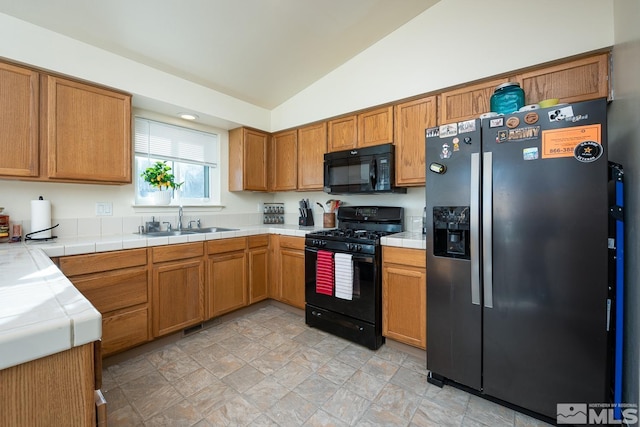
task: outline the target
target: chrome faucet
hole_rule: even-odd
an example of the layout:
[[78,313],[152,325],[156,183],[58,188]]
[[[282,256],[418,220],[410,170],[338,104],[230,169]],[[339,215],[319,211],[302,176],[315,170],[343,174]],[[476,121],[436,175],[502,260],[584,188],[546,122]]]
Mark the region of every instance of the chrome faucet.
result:
[[179,206],[178,217],[177,229],[181,231],[183,227],[182,226],[183,210],[182,206]]

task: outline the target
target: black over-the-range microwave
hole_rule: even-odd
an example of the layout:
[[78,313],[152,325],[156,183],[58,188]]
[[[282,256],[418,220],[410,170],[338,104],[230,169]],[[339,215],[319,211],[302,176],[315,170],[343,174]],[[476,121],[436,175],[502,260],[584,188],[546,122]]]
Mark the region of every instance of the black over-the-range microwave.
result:
[[384,144],[364,148],[328,153],[324,155],[324,191],[331,194],[381,193],[407,193],[405,188],[394,187],[395,173],[394,144]]

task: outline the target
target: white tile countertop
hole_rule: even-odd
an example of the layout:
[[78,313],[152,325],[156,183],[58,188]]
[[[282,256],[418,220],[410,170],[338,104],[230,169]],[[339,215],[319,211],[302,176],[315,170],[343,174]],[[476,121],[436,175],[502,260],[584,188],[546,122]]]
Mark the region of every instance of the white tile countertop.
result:
[[[295,225],[243,226],[233,231],[160,237],[136,234],[105,236],[68,237],[45,242],[32,241],[16,244],[0,244],[0,370],[100,339],[101,335],[101,315],[61,272],[48,257],[55,257],[210,240],[264,234],[276,234],[303,237],[307,234],[323,227],[303,227]],[[420,249],[425,249],[425,238],[420,233],[404,232],[381,238],[381,245]]]
[[[257,225],[240,227],[237,230],[211,233],[186,234],[182,235],[155,237],[143,234],[131,234],[107,236],[92,236],[59,238],[53,241],[43,242],[32,241],[25,243],[28,247],[33,248],[37,247],[50,257],[56,257],[128,249],[183,243],[247,236],[261,234],[276,234],[303,237],[308,233],[318,230],[324,230],[321,226],[315,226],[306,227],[295,225]],[[420,249],[425,249],[425,238],[420,232],[402,232],[381,238],[381,244],[385,246],[393,246]]]
[[0,251],[0,370],[95,341],[101,338],[101,315],[58,269],[43,251],[36,249],[32,249],[22,244],[2,244]]
[[418,249],[426,250],[426,239],[424,235],[419,232],[409,232],[408,231],[386,236],[381,238],[381,244],[384,246],[391,246],[407,248]]

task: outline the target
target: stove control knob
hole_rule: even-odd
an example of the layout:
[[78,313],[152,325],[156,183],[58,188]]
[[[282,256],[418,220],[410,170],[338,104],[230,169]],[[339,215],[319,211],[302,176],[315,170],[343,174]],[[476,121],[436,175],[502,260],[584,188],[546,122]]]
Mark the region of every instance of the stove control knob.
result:
[[320,246],[325,247],[327,243],[326,241],[320,241]]
[[362,250],[362,246],[359,244],[357,245],[356,246],[355,250],[359,252],[360,251]]

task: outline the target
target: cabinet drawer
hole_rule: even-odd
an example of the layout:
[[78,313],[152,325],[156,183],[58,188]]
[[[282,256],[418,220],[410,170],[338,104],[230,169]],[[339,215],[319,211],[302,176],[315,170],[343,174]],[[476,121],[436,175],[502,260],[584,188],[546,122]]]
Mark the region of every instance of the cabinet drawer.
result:
[[73,284],[96,308],[102,314],[115,310],[147,302],[147,296],[148,274],[146,268],[137,268],[132,270],[120,271],[111,273],[71,279]]
[[207,243],[207,253],[210,254],[238,251],[244,250],[246,246],[246,238],[242,237],[243,238],[232,238],[219,240],[209,241]]
[[304,250],[304,237],[279,236],[279,244],[281,248],[287,248],[300,250]]
[[256,235],[252,236],[248,236],[248,247],[251,248],[266,246],[268,246],[268,243],[269,239],[268,235]]
[[153,263],[172,261],[196,257],[204,255],[204,248],[202,243],[187,243],[183,244],[177,244],[158,247],[154,247],[152,250],[152,259]]
[[383,249],[383,263],[385,264],[389,263],[405,265],[426,268],[426,254],[424,250],[416,249],[411,249],[385,246]]
[[103,335],[102,342],[103,357],[147,341],[149,340],[148,309],[146,305],[129,311],[126,311],[103,317],[102,328]]
[[112,252],[73,256],[60,258],[59,263],[60,268],[66,276],[74,276],[78,275],[119,269],[138,266],[146,265],[147,261],[147,249],[132,249]]

